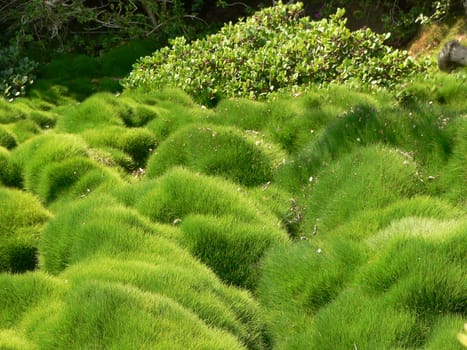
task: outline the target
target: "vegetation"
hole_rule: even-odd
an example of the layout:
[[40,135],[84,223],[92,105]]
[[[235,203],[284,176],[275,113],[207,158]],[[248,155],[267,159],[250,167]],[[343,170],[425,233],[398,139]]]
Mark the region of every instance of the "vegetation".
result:
[[[410,57],[398,75],[386,81],[389,87],[340,81],[292,86],[262,96],[219,94],[217,104],[211,108],[199,103],[201,95],[175,87],[122,89],[111,77],[124,76],[130,69],[131,47],[146,47],[137,40],[118,47],[99,57],[66,54],[41,67],[38,80],[26,96],[0,102],[0,349],[81,349],[85,348],[146,349],[462,349],[465,342],[467,291],[466,133],[467,107],[465,98],[466,68],[449,74],[433,70],[417,71],[424,64]],[[335,30],[337,44],[347,40],[348,52],[356,49],[350,40],[359,33],[385,52],[394,52],[381,43],[381,37],[368,31],[349,32],[338,17],[306,25],[322,27],[323,37]],[[300,8],[279,6],[221,30],[235,33],[277,9],[293,15]],[[189,62],[181,59],[170,63],[176,69],[187,69]],[[245,65],[237,67],[244,78],[253,72]],[[210,45],[215,35],[189,45]],[[337,71],[330,68],[320,72],[334,78]],[[268,31],[272,41],[286,34]],[[293,17],[296,25],[309,22]],[[436,58],[425,53],[423,60]],[[337,55],[344,46],[336,45]],[[250,52],[252,62],[258,57]]]
[[302,3],[287,6],[280,4],[256,13],[245,21],[224,26],[219,32],[206,38],[189,43],[182,37],[172,40],[172,47],[163,48],[152,55],[140,60],[123,83],[125,87],[144,87],[152,89],[158,89],[167,85],[181,88],[192,95],[203,104],[212,105],[219,96],[235,97],[264,98],[276,91],[288,87],[295,87],[305,84],[320,84],[332,82],[356,82],[373,86],[393,87],[401,80],[423,69],[423,64],[416,63],[403,51],[392,49],[383,43],[390,35],[378,35],[370,30],[350,31],[346,26],[345,11],[341,9],[327,19],[313,21],[307,17],[302,17]]

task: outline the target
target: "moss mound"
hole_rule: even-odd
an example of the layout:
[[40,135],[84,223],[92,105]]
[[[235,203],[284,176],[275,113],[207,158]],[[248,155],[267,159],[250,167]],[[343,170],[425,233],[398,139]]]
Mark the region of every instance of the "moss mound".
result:
[[272,165],[267,156],[252,140],[248,140],[240,131],[233,128],[218,127],[209,125],[194,125],[180,129],[163,142],[158,148],[156,153],[150,158],[147,168],[147,174],[149,178],[159,176],[174,166],[182,165],[192,170],[211,175],[221,176],[245,186],[253,186],[263,184],[272,179]]
[[2,207],[0,214],[0,271],[7,271],[17,273],[35,269],[38,263],[37,249],[40,239],[40,235],[44,224],[50,219],[51,215],[40,203],[36,197],[29,193],[23,192],[19,190],[0,187],[0,200]]

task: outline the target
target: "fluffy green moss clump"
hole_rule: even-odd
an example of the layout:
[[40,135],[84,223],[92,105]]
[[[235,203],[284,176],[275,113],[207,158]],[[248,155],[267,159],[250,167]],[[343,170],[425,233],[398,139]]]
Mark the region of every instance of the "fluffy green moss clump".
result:
[[150,158],[147,168],[147,177],[154,177],[159,176],[172,167],[182,165],[194,171],[198,171],[210,175],[221,176],[243,185],[252,186],[267,183],[272,177],[272,165],[266,154],[252,140],[248,140],[238,129],[207,125],[192,125],[179,130],[161,144],[154,155]]
[[50,222],[45,230],[40,249],[43,260],[43,267],[48,271],[56,274],[63,272],[61,276],[67,280],[72,281],[78,291],[86,281],[99,281],[107,283],[131,285],[146,293],[158,295],[194,314],[209,326],[233,334],[239,342],[255,349],[262,349],[265,341],[256,305],[247,294],[221,284],[212,272],[193,258],[188,252],[164,238],[164,234],[159,232],[163,227],[154,225],[134,211],[125,207],[110,197],[101,195],[87,198],[69,205],[57,214]]
[[416,194],[418,187],[417,171],[415,163],[410,159],[395,150],[379,146],[370,146],[372,147],[361,148],[330,165],[326,168],[313,179],[307,204],[306,225],[307,232],[313,232],[313,227],[317,226],[321,229],[328,230],[338,226],[348,220],[361,211],[383,207],[398,199]]
[[11,186],[20,187],[22,182],[22,177],[21,172],[19,166],[12,162],[10,152],[6,149],[0,146],[0,184],[7,186]]
[[256,285],[259,275],[258,267],[261,259],[267,250],[278,245],[285,245],[288,240],[286,233],[273,225],[269,225],[250,223],[243,223],[233,217],[222,217],[218,218],[210,216],[190,215],[183,220],[180,227],[183,234],[182,242],[194,256],[198,257],[201,261],[211,267],[218,276],[227,283],[247,288],[253,289]]
[[0,271],[21,272],[35,269],[38,263],[37,247],[40,240],[40,236],[44,223],[52,216],[32,194],[13,189],[0,187],[0,201],[1,205],[0,216]]

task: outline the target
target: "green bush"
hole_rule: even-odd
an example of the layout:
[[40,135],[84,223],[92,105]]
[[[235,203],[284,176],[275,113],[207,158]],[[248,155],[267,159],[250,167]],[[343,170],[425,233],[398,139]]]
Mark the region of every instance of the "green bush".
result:
[[37,66],[36,62],[26,57],[21,56],[20,52],[17,46],[10,46],[0,50],[0,96],[1,96],[11,101],[13,99],[26,94],[26,87],[34,82],[34,77],[33,73]]
[[272,176],[272,165],[266,154],[251,140],[241,133],[238,129],[207,125],[194,124],[178,130],[162,143],[148,161],[147,170],[148,177],[156,177],[161,175],[172,167],[182,165],[194,171],[198,171],[208,175],[217,175],[246,186],[256,186],[271,180]]
[[288,88],[304,84],[321,84],[333,81],[338,82],[356,81],[360,84],[372,86],[394,87],[398,83],[421,69],[421,66],[408,56],[407,52],[395,50],[383,44],[389,35],[378,35],[368,29],[352,32],[347,28],[343,10],[338,10],[336,14],[320,21],[312,21],[307,17],[301,18],[303,4],[284,5],[280,3],[274,7],[267,8],[236,24],[227,24],[217,34],[189,43],[182,37],[172,40],[172,46],[164,48],[147,57],[141,59],[130,74],[123,82],[125,87],[136,87],[140,86],[156,89],[166,85],[180,87],[203,103],[212,105],[221,96],[241,96],[253,98],[263,98],[282,88]]

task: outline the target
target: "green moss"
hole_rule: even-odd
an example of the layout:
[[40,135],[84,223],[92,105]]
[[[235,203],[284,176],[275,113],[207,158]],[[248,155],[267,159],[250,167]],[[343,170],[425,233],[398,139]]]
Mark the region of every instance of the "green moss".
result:
[[238,186],[223,179],[197,174],[182,168],[174,168],[156,180],[143,183],[138,187],[132,186],[118,195],[129,204],[133,206],[144,215],[155,221],[170,223],[177,219],[181,219],[190,214],[200,214],[217,216],[232,215],[237,217],[239,221],[276,224],[277,220],[263,207],[250,198],[240,192]]
[[0,184],[7,186],[21,187],[22,181],[22,175],[19,166],[12,162],[10,152],[6,149],[0,146]]
[[1,125],[0,126],[0,147],[3,147],[7,149],[11,149],[17,146],[17,142],[15,138],[6,128]]
[[174,166],[182,165],[192,170],[211,175],[221,176],[243,185],[252,186],[267,183],[272,177],[272,164],[262,150],[240,133],[237,129],[206,125],[194,125],[180,129],[162,143],[148,162],[147,173],[148,177],[158,177]]
[[98,93],[88,98],[80,104],[70,107],[62,112],[63,114],[57,123],[56,129],[59,131],[71,133],[78,133],[88,129],[105,126],[123,126],[123,122],[120,115],[126,111],[125,106],[119,104],[116,97],[109,93],[101,92],[103,93]]
[[[32,311],[23,322],[24,333],[41,348],[72,349],[114,347],[146,349],[157,348],[191,348],[189,347],[216,349],[245,349],[237,338],[225,331],[209,327],[195,315],[174,301],[155,293],[142,292],[136,288],[116,283],[92,281],[76,286],[61,303],[45,305]],[[81,325],[77,329],[76,324]]]
[[101,128],[89,130],[83,133],[83,137],[92,147],[103,147],[104,149],[113,148],[119,149],[131,157],[136,167],[144,167],[148,156],[155,150],[157,143],[156,139],[152,132],[144,128],[104,127],[106,128]]
[[313,176],[307,202],[307,211],[305,219],[305,228],[307,232],[312,232],[316,224],[321,229],[327,231],[338,226],[364,210],[374,209],[383,207],[401,198],[412,196],[419,191],[416,166],[412,160],[394,150],[379,146],[374,146],[359,149],[333,164],[331,164],[315,177]]
[[37,248],[44,223],[48,221],[51,215],[39,202],[33,195],[17,190],[0,187],[0,200],[2,207],[0,214],[0,271],[8,271],[17,273],[35,269],[37,264]]
[[33,138],[16,149],[12,156],[13,161],[21,167],[24,171],[24,182],[25,188],[34,192],[38,193],[39,189],[38,187],[45,169],[55,162],[61,162],[68,158],[79,156],[84,157],[87,155],[87,146],[82,139],[72,135],[51,133],[38,136]]
[[233,217],[224,217],[218,218],[199,215],[193,215],[185,218],[180,225],[183,236],[183,242],[192,254],[212,269],[226,283],[246,288],[254,289],[259,276],[258,265],[263,255],[270,248],[287,242],[287,236],[284,231],[279,230],[272,225],[265,225],[250,223],[246,224]]

